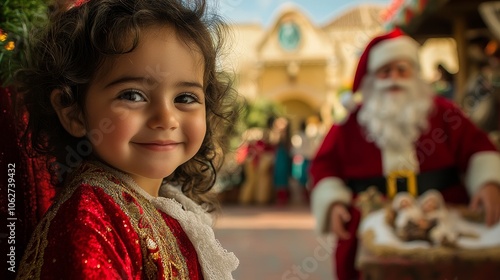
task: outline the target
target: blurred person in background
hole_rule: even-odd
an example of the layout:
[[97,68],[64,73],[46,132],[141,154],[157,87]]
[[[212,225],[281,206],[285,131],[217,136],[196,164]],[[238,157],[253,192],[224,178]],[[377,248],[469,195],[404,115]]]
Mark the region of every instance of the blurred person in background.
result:
[[275,149],[270,139],[271,130],[276,117],[269,117],[267,121],[267,127],[261,131],[254,129],[249,129],[244,135],[244,144],[239,148],[237,161],[244,166],[244,181],[241,187],[239,195],[239,202],[243,205],[247,205],[255,203],[259,205],[265,205],[269,203],[272,198],[273,172],[274,157]]
[[304,202],[309,203],[309,192],[308,187],[309,178],[308,174],[311,160],[314,156],[321,139],[318,124],[319,121],[312,117],[302,120],[299,131],[294,135],[293,135],[291,140],[292,144],[292,177],[298,185],[302,194]]
[[284,117],[279,117],[273,122],[271,133],[271,141],[275,148],[275,154],[273,169],[273,185],[275,197],[275,201],[278,206],[283,206],[289,203],[290,195],[290,188],[289,184],[291,176],[291,141],[289,120]]
[[332,126],[311,163],[310,173],[312,182],[311,207],[317,223],[316,230],[320,233],[332,232],[339,239],[333,261],[338,279],[358,279],[359,273],[354,267],[358,243],[356,234],[360,219],[360,213],[353,203],[360,192],[364,192],[371,185],[391,199],[394,194],[387,186],[387,176],[403,173],[407,174],[397,181],[396,191],[407,191],[409,179],[413,177],[417,182],[417,195],[433,187],[439,189],[447,203],[469,204],[473,210],[484,210],[487,226],[495,225],[500,219],[500,155],[485,133],[476,127],[453,103],[435,94],[429,85],[419,75],[418,43],[397,29],[386,34],[373,38],[360,57],[353,84],[353,92],[360,90],[363,96],[363,104],[355,106],[345,122]]

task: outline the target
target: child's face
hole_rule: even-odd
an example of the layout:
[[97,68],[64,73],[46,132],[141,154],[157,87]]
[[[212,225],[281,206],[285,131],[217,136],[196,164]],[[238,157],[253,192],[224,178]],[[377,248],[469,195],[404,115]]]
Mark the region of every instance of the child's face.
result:
[[87,134],[91,140],[96,155],[108,164],[131,175],[140,185],[143,180],[160,180],[169,175],[180,165],[192,158],[200,148],[206,132],[205,94],[203,88],[204,68],[203,57],[194,45],[189,46],[177,37],[175,31],[170,27],[144,29],[138,47],[131,53],[120,55],[106,62],[92,82],[86,97],[86,115]]

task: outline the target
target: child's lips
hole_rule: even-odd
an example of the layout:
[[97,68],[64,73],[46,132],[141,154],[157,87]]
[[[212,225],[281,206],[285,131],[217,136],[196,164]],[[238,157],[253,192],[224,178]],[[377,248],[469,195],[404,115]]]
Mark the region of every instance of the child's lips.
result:
[[152,142],[131,142],[134,144],[138,146],[149,150],[158,151],[169,151],[175,149],[180,143],[181,142],[171,141],[154,141]]

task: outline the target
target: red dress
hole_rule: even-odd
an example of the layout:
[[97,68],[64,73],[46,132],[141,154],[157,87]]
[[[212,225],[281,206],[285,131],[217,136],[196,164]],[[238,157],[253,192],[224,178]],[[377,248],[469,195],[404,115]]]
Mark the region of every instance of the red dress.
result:
[[74,176],[69,181],[36,229],[32,237],[21,263],[18,278],[23,279],[31,278],[38,279],[204,279],[204,273],[198,257],[197,249],[179,222],[167,213],[161,211],[135,188],[130,186],[131,180],[101,163],[87,162],[73,172]]

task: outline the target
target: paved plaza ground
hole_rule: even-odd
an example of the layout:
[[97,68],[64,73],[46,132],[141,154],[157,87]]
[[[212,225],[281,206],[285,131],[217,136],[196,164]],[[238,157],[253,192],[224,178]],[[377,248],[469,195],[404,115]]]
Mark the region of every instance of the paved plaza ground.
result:
[[314,232],[314,221],[308,206],[294,205],[283,207],[267,206],[269,207],[223,205],[222,214],[216,222],[215,231],[216,236],[220,241],[224,248],[235,253],[240,260],[240,266],[233,275],[236,280],[299,280],[303,279],[314,280],[321,280],[332,279],[332,240],[318,236]]

